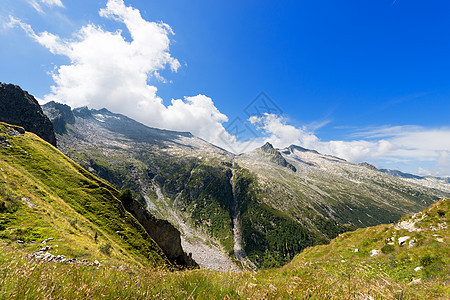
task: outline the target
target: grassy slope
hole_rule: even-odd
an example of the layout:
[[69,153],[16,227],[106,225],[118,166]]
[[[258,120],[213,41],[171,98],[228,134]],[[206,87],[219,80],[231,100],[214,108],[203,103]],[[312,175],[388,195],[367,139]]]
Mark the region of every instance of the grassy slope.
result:
[[[0,237],[6,244],[15,245],[17,240],[22,240],[26,243],[17,247],[33,252],[42,246],[41,241],[47,238],[55,238],[50,244],[55,247],[50,253],[65,255],[69,258],[86,259],[91,261],[98,259],[101,263],[112,264],[126,263],[144,266],[166,264],[166,260],[160,249],[131,215],[124,210],[121,202],[117,199],[118,191],[94,176],[69,159],[58,150],[31,133],[9,137],[6,132],[10,126],[0,123],[0,135],[6,138],[11,147],[0,147]],[[112,244],[112,252],[108,255],[99,250],[101,245]],[[38,207],[30,208],[22,198],[27,198]]]

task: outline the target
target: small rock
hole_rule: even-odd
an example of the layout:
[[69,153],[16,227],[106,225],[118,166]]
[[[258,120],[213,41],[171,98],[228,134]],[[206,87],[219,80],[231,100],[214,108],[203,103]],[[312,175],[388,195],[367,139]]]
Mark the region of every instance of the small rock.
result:
[[24,244],[24,241],[20,240],[17,240],[17,243],[20,244]]
[[420,278],[416,279],[415,279],[411,281],[408,285],[416,285],[421,283],[422,281],[422,279]]
[[413,239],[409,241],[408,246],[410,248],[411,248],[415,245],[416,241],[417,240]]
[[421,266],[419,266],[415,268],[414,271],[418,272],[419,271],[424,267]]
[[45,244],[50,241],[54,240],[54,238],[49,238],[45,239],[43,242],[42,240],[42,244]]
[[37,205],[31,202],[29,198],[25,197],[22,197],[21,200],[25,202],[30,208],[34,208],[38,207]]
[[45,252],[50,250],[53,248],[50,246],[46,246],[38,250],[41,252]]
[[398,240],[398,242],[399,246],[403,246],[410,237],[408,236],[403,236],[402,238],[401,236]]
[[374,249],[370,251],[369,254],[371,256],[376,256],[380,254],[380,250],[379,250]]
[[445,242],[444,241],[444,239],[442,238],[436,238],[437,241],[441,243]]
[[395,238],[393,237],[388,238],[386,239],[386,243],[393,242],[394,242]]
[[388,242],[387,245],[394,245],[394,242]]
[[359,252],[359,249],[357,248],[353,250],[355,251],[353,252]]

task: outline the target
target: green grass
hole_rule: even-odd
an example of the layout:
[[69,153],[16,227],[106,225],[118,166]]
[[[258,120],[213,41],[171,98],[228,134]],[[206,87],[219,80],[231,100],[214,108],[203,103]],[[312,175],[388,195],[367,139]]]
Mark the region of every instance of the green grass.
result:
[[[6,135],[7,128],[14,127],[0,123],[0,134],[7,139],[12,147],[0,147],[0,238],[11,244],[19,240],[25,241],[25,248],[31,251],[38,249],[40,241],[49,238],[54,238],[53,244],[59,245],[56,253],[86,259],[103,258],[112,263],[121,261],[142,266],[168,264],[161,250],[132,215],[125,211],[121,202],[117,199],[119,192],[108,184],[98,179],[68,158],[55,148],[31,133],[15,136]],[[110,243],[110,256],[100,251],[100,243]],[[29,199],[36,207],[29,207],[23,198]]]
[[[404,217],[402,221],[417,220],[416,226],[420,231],[397,230],[393,225],[380,225],[341,234],[328,244],[306,248],[284,267],[237,273],[217,272],[206,270],[170,271],[159,249],[131,215],[123,210],[117,190],[89,173],[33,134],[10,137],[5,133],[7,125],[0,124],[0,134],[7,139],[12,147],[0,147],[0,299],[259,299],[368,299],[441,299],[449,298],[449,221],[450,199],[437,202],[417,217]],[[92,261],[99,260],[102,266],[60,263],[42,263],[28,259],[28,255],[42,247],[41,241],[50,237],[55,239],[46,244],[52,246],[51,254]],[[256,198],[252,208],[256,210],[247,217],[255,218],[258,213],[269,214],[266,225],[261,219],[256,221],[268,228],[271,221],[284,223],[285,216],[260,210]],[[265,237],[266,242],[271,243],[271,235],[275,235],[273,247],[283,246],[276,242],[295,235],[295,231],[286,236],[272,228]],[[398,237],[408,236],[416,241],[412,247],[398,245]],[[382,250],[379,255],[371,257],[369,253],[372,249]],[[30,208],[24,198],[37,206]],[[394,244],[388,245],[393,236]],[[219,171],[217,178],[223,177]]]
[[[434,231],[427,227],[417,235],[407,232],[418,241],[412,248],[396,245],[391,253],[370,257],[368,252],[373,249],[380,249],[391,236],[400,237],[407,233],[396,229],[389,225],[381,225],[342,234],[327,245],[310,247],[295,257],[291,263],[279,269],[268,269],[255,272],[229,273],[204,270],[180,271],[173,272],[159,268],[141,268],[125,264],[120,268],[108,266],[95,267],[89,266],[33,262],[26,259],[23,248],[16,244],[9,246],[0,241],[0,298],[17,299],[27,298],[32,299],[97,299],[101,298],[116,299],[367,299],[371,297],[375,299],[447,299],[450,294],[448,283],[449,265],[448,229]],[[448,223],[450,200],[437,202],[428,211],[423,223],[429,222],[428,217],[433,219],[439,210],[444,211],[445,215],[436,218],[433,222]],[[418,284],[410,284],[416,279],[422,279]],[[438,243],[436,235],[444,240]],[[415,271],[418,266],[421,270]]]

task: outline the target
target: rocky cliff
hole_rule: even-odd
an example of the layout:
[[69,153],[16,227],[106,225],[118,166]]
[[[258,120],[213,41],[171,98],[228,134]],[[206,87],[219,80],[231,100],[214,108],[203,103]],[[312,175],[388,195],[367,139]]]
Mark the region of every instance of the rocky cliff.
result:
[[55,133],[59,134],[63,134],[67,133],[67,124],[75,124],[75,118],[72,111],[71,107],[67,105],[51,101],[42,106],[42,109],[46,116],[50,119],[53,124],[54,129]]
[[[198,267],[197,263],[192,258],[191,254],[188,256],[183,250],[181,244],[180,232],[168,221],[156,218],[150,213],[137,201],[130,196],[123,196],[127,194],[123,192],[120,198],[126,210],[132,214],[144,228],[154,241],[160,246],[164,253],[171,262],[179,266],[190,267]],[[131,191],[129,193],[131,196]]]
[[0,121],[10,124],[21,126],[27,131],[33,132],[46,141],[55,146],[57,145],[52,123],[43,112],[40,106],[35,98],[27,92],[23,90],[18,86],[11,84],[5,84],[0,82]]

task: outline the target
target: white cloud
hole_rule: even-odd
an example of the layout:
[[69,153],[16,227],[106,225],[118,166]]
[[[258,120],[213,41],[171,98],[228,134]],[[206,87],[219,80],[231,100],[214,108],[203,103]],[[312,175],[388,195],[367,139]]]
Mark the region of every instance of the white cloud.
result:
[[266,114],[261,117],[252,117],[248,120],[257,126],[268,136],[267,140],[281,148],[292,144],[296,144],[310,149],[314,149],[322,153],[337,156],[352,162],[373,161],[381,163],[384,161],[409,163],[426,162],[435,164],[435,168],[427,172],[435,175],[450,176],[450,128],[427,129],[417,126],[402,126],[375,128],[365,131],[358,132],[359,140],[347,141],[322,141],[312,132],[308,131],[304,128],[297,128],[288,124],[282,116],[270,114]]
[[[353,162],[368,161],[424,161],[436,163],[436,174],[449,175],[450,137],[450,128],[426,129],[416,126],[403,126],[375,128],[355,133],[355,141],[322,141],[311,131],[326,125],[328,121],[301,127],[290,125],[281,115],[267,114],[260,117],[252,117],[248,120],[263,132],[263,136],[246,142],[227,132],[222,125],[229,119],[217,109],[212,99],[204,95],[200,95],[172,100],[170,105],[165,106],[161,98],[157,96],[157,88],[149,83],[153,80],[166,81],[160,74],[161,69],[169,68],[175,73],[180,66],[179,60],[171,56],[170,49],[171,37],[174,33],[170,26],[161,22],[157,23],[144,20],[137,9],[125,5],[123,0],[108,0],[106,7],[99,11],[100,16],[124,24],[131,37],[129,42],[120,31],[109,31],[95,24],[85,25],[68,40],[48,32],[35,33],[31,26],[11,16],[7,26],[12,27],[19,26],[33,39],[54,54],[65,56],[70,59],[70,64],[57,67],[52,76],[55,83],[51,88],[51,93],[44,96],[45,101],[53,100],[68,104],[73,107],[86,106],[93,108],[107,108],[114,112],[122,113],[150,126],[174,130],[187,131],[212,143],[234,152],[240,152],[254,148],[269,140],[277,147],[282,147],[295,144],[327,154],[338,156]],[[42,8],[40,3],[49,6],[64,6],[60,0],[30,0],[37,10]]]
[[62,4],[61,0],[41,0],[39,1],[47,5],[48,6],[53,6],[64,7],[63,2]]
[[42,14],[44,14],[45,13],[43,9],[41,4],[43,4],[49,7],[57,6],[58,7],[64,7],[63,2],[62,4],[61,0],[27,0],[30,5],[38,12]]
[[195,135],[224,147],[233,142],[233,137],[225,131],[222,123],[228,121],[227,117],[218,110],[211,99],[203,95],[174,100],[166,107],[157,95],[157,88],[147,82],[154,79],[164,81],[159,72],[168,66],[175,73],[180,66],[179,61],[170,55],[170,36],[174,34],[170,26],[161,22],[149,22],[143,19],[139,10],[125,5],[122,0],[108,0],[106,7],[99,11],[100,16],[111,19],[124,24],[131,35],[131,41],[127,41],[119,30],[114,32],[108,31],[92,23],[82,27],[75,35],[73,39],[63,39],[49,32],[35,33],[31,26],[12,17],[8,26],[20,26],[32,38],[54,54],[69,57],[71,64],[59,66],[52,76],[55,83],[51,88],[51,93],[43,97],[47,101],[53,100],[69,104],[73,107],[86,106],[93,108],[106,108],[129,116],[149,126],[191,132]]

